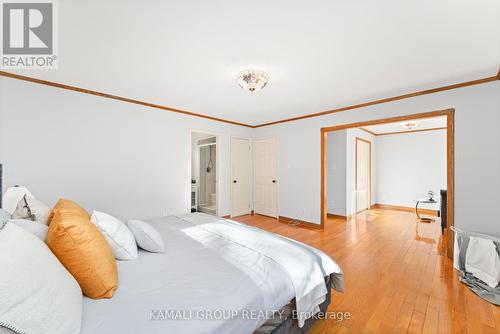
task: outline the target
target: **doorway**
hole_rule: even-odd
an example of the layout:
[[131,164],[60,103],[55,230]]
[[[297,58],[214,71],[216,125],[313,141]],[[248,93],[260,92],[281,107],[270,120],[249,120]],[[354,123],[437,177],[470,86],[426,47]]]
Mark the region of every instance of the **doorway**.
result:
[[251,156],[251,139],[247,138],[233,137],[231,139],[231,217],[235,217],[250,214],[251,212],[252,191],[251,172],[252,161]]
[[[327,163],[327,150],[331,150],[329,143],[327,147],[327,134],[333,132],[343,132],[358,128],[369,135],[379,135],[370,131],[370,126],[381,125],[389,125],[389,123],[396,123],[400,126],[406,126],[412,124],[403,124],[413,120],[424,123],[424,119],[435,118],[444,118],[444,127],[439,129],[445,129],[444,141],[445,143],[445,174],[443,185],[447,194],[442,202],[444,212],[446,213],[446,217],[443,221],[445,224],[445,240],[447,256],[453,258],[453,233],[451,228],[454,224],[454,109],[447,109],[438,111],[388,118],[354,123],[334,126],[321,129],[321,207],[321,228],[323,228],[327,219],[327,209],[330,204],[327,200],[327,181],[329,186],[332,180],[327,178],[329,163]],[[366,201],[370,206],[371,195],[363,184],[371,172],[366,173],[367,166],[360,169],[360,173],[365,175],[356,175],[356,182],[362,183],[356,186],[356,197],[357,202],[355,208],[361,209],[367,206]],[[368,151],[368,145],[360,144],[358,151],[365,157],[360,160],[366,160],[369,155],[364,151]],[[429,191],[430,199],[433,195],[440,196],[436,193]],[[392,135],[400,132],[391,132],[385,134]],[[331,168],[335,169],[335,163],[332,163]],[[424,131],[428,130],[413,130],[413,132]],[[371,184],[372,180],[367,183]],[[423,196],[427,195],[422,192]]]
[[192,144],[191,151],[191,190],[190,194],[191,208],[191,212],[201,212],[212,215],[218,215],[219,208],[218,191],[219,187],[218,182],[219,178],[218,147],[218,136],[213,134],[193,131],[191,134],[191,140]]
[[371,171],[371,155],[372,157],[371,149],[372,145],[370,141],[357,137],[356,138],[356,211],[357,213],[370,208],[371,206],[371,192],[372,187],[371,178],[372,180]]

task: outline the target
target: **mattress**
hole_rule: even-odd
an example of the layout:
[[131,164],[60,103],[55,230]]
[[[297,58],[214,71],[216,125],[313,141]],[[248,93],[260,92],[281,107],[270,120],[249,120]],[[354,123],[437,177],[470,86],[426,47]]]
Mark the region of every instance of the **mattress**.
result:
[[[117,261],[118,265],[119,284],[113,299],[93,300],[85,296],[83,306],[82,333],[252,333],[266,321],[272,313],[288,305],[295,296],[294,287],[289,274],[280,264],[264,256],[249,256],[254,251],[213,234],[207,233],[178,217],[170,216],[147,221],[156,228],[163,237],[167,249],[164,254],[152,253],[139,250],[139,259],[131,261]],[[203,218],[202,214],[193,214],[190,218]]]

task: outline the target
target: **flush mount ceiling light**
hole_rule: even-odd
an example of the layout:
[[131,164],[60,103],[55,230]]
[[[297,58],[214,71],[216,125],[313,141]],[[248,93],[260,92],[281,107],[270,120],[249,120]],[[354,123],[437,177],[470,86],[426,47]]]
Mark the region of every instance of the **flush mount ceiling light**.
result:
[[265,87],[268,82],[268,77],[267,73],[261,71],[255,70],[248,70],[240,72],[238,79],[238,83],[240,87],[247,91],[252,92],[258,91]]
[[406,129],[409,130],[411,130],[417,127],[418,125],[418,123],[414,121],[409,121],[401,123],[401,126]]

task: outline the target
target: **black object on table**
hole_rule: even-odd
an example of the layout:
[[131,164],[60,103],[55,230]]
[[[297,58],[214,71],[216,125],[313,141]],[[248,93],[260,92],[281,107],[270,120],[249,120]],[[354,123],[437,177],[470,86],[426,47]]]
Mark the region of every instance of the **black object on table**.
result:
[[444,236],[444,231],[447,226],[447,190],[441,188],[440,192],[441,198],[439,215],[441,220],[441,225],[442,233]]

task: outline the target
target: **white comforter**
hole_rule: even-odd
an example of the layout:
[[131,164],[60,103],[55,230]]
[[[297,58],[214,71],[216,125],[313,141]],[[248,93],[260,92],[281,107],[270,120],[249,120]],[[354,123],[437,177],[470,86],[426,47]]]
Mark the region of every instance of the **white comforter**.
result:
[[[326,292],[323,277],[333,272],[337,289],[343,290],[342,272],[339,267],[325,254],[313,248],[255,228],[203,214],[190,214],[182,216],[157,218],[149,221],[160,233],[164,239],[167,250],[165,254],[156,254],[140,251],[138,261],[118,261],[119,286],[113,298],[108,300],[84,299],[82,333],[251,333],[266,320],[262,316],[280,309],[296,296],[300,324],[324,300]],[[182,315],[183,319],[169,319],[173,314]]]
[[255,228],[229,220],[224,220],[208,215],[186,215],[177,217],[202,230],[212,233],[225,240],[230,242],[229,246],[234,252],[238,252],[241,246],[246,247],[253,251],[246,260],[250,261],[262,255],[279,264],[288,274],[293,284],[296,301],[297,318],[299,327],[303,326],[305,320],[319,311],[319,305],[324,302],[327,292],[324,277],[332,273],[341,274],[341,269],[331,258],[313,248],[289,239]]

